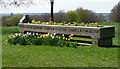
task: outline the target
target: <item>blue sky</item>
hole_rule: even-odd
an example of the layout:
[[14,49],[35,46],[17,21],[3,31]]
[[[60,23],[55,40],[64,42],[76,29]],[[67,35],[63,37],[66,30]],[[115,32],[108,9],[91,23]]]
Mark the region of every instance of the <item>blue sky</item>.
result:
[[[75,10],[80,7],[85,8],[83,9],[88,9],[98,13],[110,13],[111,9],[120,1],[118,0],[53,0],[55,1],[54,4],[54,12],[59,12],[57,11],[64,10],[66,12],[71,10]],[[38,0],[34,0],[34,1],[36,4],[37,5],[33,5],[29,7],[23,7],[25,6],[18,7],[10,6],[6,8],[1,8],[0,6],[0,11],[1,9],[0,13],[12,13],[10,12],[15,13],[50,13],[50,4],[49,0],[40,0],[42,1]]]

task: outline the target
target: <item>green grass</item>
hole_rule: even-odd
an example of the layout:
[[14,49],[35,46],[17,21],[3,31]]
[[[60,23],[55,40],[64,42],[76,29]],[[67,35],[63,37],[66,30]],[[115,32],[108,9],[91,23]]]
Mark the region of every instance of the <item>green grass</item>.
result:
[[[2,35],[2,27],[0,27],[0,69],[2,68],[2,37],[1,39]],[[0,21],[0,23],[1,23],[1,22]]]
[[[30,45],[26,46],[14,45],[6,44],[8,45],[2,44],[2,51],[3,49],[2,56],[2,63],[3,67],[118,67],[118,48],[106,48],[94,46],[79,46],[78,48],[64,47],[46,46],[42,45],[40,46]],[[6,39],[8,35],[13,34],[19,32],[18,29],[18,27],[3,27],[2,32],[2,42]],[[118,38],[117,27],[116,29],[116,37],[113,39],[114,45],[118,45],[117,38]],[[117,25],[115,24],[111,24],[112,26]],[[105,24],[107,25],[106,22]]]

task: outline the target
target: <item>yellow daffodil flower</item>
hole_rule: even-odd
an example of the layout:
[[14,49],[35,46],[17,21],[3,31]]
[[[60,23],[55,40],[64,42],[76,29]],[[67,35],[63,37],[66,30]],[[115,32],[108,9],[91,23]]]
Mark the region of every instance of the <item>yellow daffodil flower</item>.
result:
[[42,24],[46,24],[46,22],[42,22]]
[[45,33],[43,36],[44,39],[45,35]]
[[71,39],[73,39],[72,36]]
[[73,34],[70,35],[73,36]]
[[49,36],[51,34],[48,34],[48,38]]
[[66,39],[67,41],[67,38]]
[[35,33],[32,34],[35,35]]
[[18,34],[21,35],[21,33]]
[[96,26],[99,24],[96,22],[95,25]]
[[38,39],[41,37],[37,36],[37,40]]
[[12,37],[14,36],[13,34]]
[[69,39],[68,39],[69,41],[71,40]]
[[54,22],[54,25],[56,25],[56,22]]
[[48,37],[47,33],[45,36]]
[[62,38],[65,39],[65,37]]
[[42,38],[42,35],[39,37]]
[[35,22],[36,24],[38,23],[36,22]]
[[40,21],[37,22],[40,23]]
[[10,39],[12,39],[11,36]]
[[33,20],[32,23],[35,23],[35,20]]
[[70,25],[70,22],[67,24]]

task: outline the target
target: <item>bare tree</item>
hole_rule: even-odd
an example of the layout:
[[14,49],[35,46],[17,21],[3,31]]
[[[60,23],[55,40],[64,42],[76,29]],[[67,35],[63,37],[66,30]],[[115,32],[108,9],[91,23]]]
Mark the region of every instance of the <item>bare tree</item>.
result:
[[55,20],[54,18],[55,22],[61,23],[59,22],[67,22],[67,16],[65,12],[63,11],[65,10],[60,10],[59,12],[55,13],[55,17],[54,15]]
[[37,3],[42,3],[40,2],[45,3],[43,2],[48,2],[50,0],[0,0],[0,6],[3,8],[7,8],[9,6],[14,6],[18,7],[23,6],[30,7],[28,6],[35,5]]
[[103,16],[100,12],[97,16],[97,22],[106,22],[107,21],[105,17],[106,16]]
[[109,17],[109,22],[116,22],[120,23],[120,0],[117,5],[115,5],[113,9],[112,9],[110,14]]

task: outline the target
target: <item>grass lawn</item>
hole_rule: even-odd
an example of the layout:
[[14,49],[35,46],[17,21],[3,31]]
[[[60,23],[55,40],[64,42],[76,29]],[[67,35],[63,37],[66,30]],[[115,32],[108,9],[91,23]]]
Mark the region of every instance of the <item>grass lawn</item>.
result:
[[[110,48],[99,47],[95,46],[79,46],[78,48],[64,47],[46,46],[42,45],[40,46],[30,45],[26,46],[14,45],[6,44],[2,44],[2,48],[3,52],[2,53],[2,66],[5,67],[118,67],[118,48],[114,47]],[[18,27],[3,27],[2,32],[2,42],[6,39],[8,35],[13,34],[19,32],[18,29]],[[116,32],[115,38],[113,38],[113,45],[118,45],[118,34],[117,32],[118,28],[116,23],[112,23],[108,24],[109,23],[102,24],[101,22],[101,25],[112,25],[116,27],[115,34]]]

